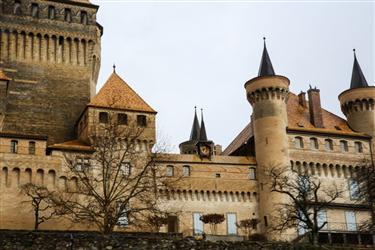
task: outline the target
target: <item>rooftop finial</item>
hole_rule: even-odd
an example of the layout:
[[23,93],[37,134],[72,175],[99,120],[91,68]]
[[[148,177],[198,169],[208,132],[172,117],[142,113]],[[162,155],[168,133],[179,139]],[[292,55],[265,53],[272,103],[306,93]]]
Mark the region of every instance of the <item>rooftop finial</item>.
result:
[[113,67],[113,73],[116,73],[116,66],[114,62]]

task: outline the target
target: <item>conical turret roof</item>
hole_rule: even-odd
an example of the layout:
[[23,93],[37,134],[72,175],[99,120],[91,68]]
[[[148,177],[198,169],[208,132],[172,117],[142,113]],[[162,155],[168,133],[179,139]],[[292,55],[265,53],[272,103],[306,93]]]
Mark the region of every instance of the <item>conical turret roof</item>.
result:
[[357,88],[368,87],[368,84],[364,75],[359,64],[356,56],[355,49],[353,50],[354,54],[354,60],[352,74],[350,89]]
[[196,111],[196,107],[195,106],[195,111],[193,123],[190,135],[190,141],[192,141],[199,140],[200,128],[198,120]]
[[259,69],[258,76],[271,76],[275,75],[275,73],[269,56],[266,45],[265,38],[263,38],[264,40],[264,47],[263,52]]
[[203,111],[201,108],[201,123],[199,137],[199,141],[207,141],[207,135],[206,131],[205,126],[203,115]]

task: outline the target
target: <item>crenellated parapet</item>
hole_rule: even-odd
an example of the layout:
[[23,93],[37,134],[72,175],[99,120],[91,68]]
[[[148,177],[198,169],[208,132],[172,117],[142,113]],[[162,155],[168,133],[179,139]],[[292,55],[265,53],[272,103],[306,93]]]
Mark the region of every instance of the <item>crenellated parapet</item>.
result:
[[289,88],[289,81],[286,77],[280,76],[272,76],[272,80],[270,76],[263,76],[252,79],[245,84],[245,86],[247,93],[247,98],[251,105],[253,105],[257,102],[265,100],[280,100],[286,103],[288,98]]
[[352,89],[345,91],[341,94],[340,93],[339,99],[341,104],[341,108],[342,112],[346,115],[348,115],[355,112],[370,111],[374,111],[375,109],[375,87],[373,86],[368,86],[370,87]]

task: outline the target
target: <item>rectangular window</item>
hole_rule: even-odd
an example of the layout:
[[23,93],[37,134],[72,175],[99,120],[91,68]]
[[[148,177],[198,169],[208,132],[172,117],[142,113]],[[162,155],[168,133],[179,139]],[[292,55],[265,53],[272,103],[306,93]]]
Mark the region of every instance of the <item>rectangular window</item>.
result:
[[109,119],[108,114],[107,112],[100,112],[99,115],[99,123],[108,123]]
[[357,181],[352,179],[349,179],[348,182],[348,187],[351,201],[352,200],[358,200],[359,198],[359,186]]
[[253,168],[249,168],[249,179],[252,180],[256,180],[256,169],[252,167]]
[[126,114],[123,114],[121,113],[117,115],[118,124],[121,125],[127,125],[128,123],[128,118]]
[[302,137],[295,137],[295,148],[303,148],[304,146],[303,145],[303,141]]
[[346,225],[348,231],[356,231],[357,229],[356,219],[355,212],[353,211],[345,211]]
[[122,202],[118,202],[117,205],[118,213],[119,217],[118,218],[117,225],[122,226],[127,226],[129,225],[128,210],[126,206],[124,206]]
[[68,22],[71,22],[72,20],[71,9],[67,9],[69,8],[65,9],[64,14],[64,20]]
[[75,167],[74,167],[76,171],[84,171],[88,170],[90,166],[90,162],[89,159],[85,158],[77,158],[76,161]]
[[236,214],[232,213],[228,213],[227,216],[227,231],[228,235],[237,235],[237,229],[236,222],[237,224]]
[[87,16],[87,12],[85,11],[81,11],[81,23],[83,24],[87,24],[88,20]]
[[131,166],[129,162],[122,162],[120,168],[120,169],[125,177],[129,177],[131,174]]
[[318,211],[317,214],[317,219],[318,225],[319,227],[323,225],[325,223],[327,224],[324,225],[321,230],[326,230],[328,229],[327,218],[327,212],[325,211]]
[[141,127],[146,127],[147,125],[147,120],[145,115],[138,115],[137,118],[137,125]]
[[325,147],[326,151],[332,151],[333,149],[333,141],[330,139],[326,139],[325,142]]
[[38,18],[39,16],[39,8],[38,4],[34,3],[32,3],[31,8],[31,16],[35,18]]
[[310,138],[310,149],[315,150],[317,150],[319,146],[318,145],[318,140],[315,138]]
[[30,141],[29,144],[29,154],[34,155],[35,155],[35,151],[36,147],[35,145],[37,144],[33,141]]
[[10,148],[10,152],[13,153],[17,153],[18,151],[18,141],[16,140],[12,140],[11,143]]
[[355,142],[355,152],[358,153],[362,153],[363,152],[362,143],[360,142]]
[[193,213],[193,221],[194,235],[200,235],[204,233],[204,230],[203,223],[200,219],[201,215],[201,213]]
[[49,6],[48,9],[48,18],[51,19],[55,19],[55,7],[53,6]]
[[171,177],[174,176],[174,166],[170,165],[168,165],[167,168],[167,174],[166,172],[167,176]]
[[340,147],[342,152],[348,152],[348,145],[347,141],[340,141]]
[[183,166],[183,176],[185,177],[190,176],[190,166]]

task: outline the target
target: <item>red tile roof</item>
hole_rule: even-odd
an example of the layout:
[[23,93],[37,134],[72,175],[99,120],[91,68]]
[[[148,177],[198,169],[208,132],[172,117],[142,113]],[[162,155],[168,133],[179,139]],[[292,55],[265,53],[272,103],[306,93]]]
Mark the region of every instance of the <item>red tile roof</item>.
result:
[[[355,136],[366,136],[365,134],[356,132],[352,130],[344,119],[322,108],[322,114],[323,118],[324,128],[318,128],[313,125],[310,121],[310,116],[308,102],[306,107],[304,107],[299,104],[298,96],[292,93],[289,93],[289,98],[287,104],[288,126],[288,131],[293,130],[299,132],[319,133],[324,134],[324,133],[340,135]],[[223,152],[223,155],[229,155],[239,148],[253,136],[250,122],[238,135],[229,145]]]
[[113,72],[102,88],[100,90],[97,95],[93,97],[88,106],[94,107],[109,108],[120,109],[143,112],[156,113],[156,111],[149,106],[124,80],[114,72]]

